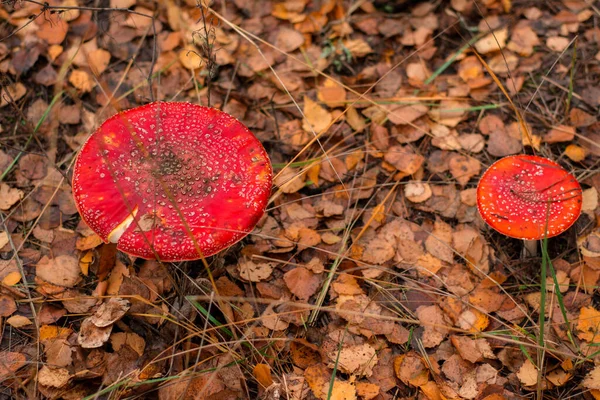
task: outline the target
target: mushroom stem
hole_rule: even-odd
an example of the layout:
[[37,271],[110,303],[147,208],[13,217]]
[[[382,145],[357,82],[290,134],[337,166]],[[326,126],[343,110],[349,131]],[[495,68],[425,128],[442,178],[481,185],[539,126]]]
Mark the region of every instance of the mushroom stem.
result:
[[522,258],[535,257],[536,257],[538,252],[537,253],[538,245],[537,247],[538,241],[536,240],[523,240],[524,244],[523,250],[522,253]]

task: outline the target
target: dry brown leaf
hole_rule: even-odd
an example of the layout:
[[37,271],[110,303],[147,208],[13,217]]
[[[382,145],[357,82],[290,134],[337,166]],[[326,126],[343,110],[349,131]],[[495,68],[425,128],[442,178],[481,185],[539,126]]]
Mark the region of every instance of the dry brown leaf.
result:
[[5,380],[11,377],[15,372],[26,364],[26,358],[24,354],[16,352],[0,351],[0,379]]
[[575,135],[576,130],[575,127],[564,125],[559,125],[548,132],[542,139],[547,143],[567,142],[573,140]]
[[26,87],[21,82],[17,82],[17,83],[6,86],[0,88],[0,108],[5,106],[22,98],[27,92]]
[[271,373],[271,369],[269,365],[260,363],[255,366],[253,370],[253,374],[257,381],[263,388],[267,388],[273,384],[273,379]]
[[179,51],[179,60],[184,67],[185,68],[191,70],[198,70],[203,68],[204,62],[198,53],[197,49],[191,46]]
[[575,162],[580,162],[584,160],[586,158],[587,152],[585,149],[577,145],[573,144],[569,144],[566,148],[565,151],[565,155],[570,159]]
[[10,209],[13,205],[22,199],[24,194],[20,189],[12,188],[3,182],[0,186],[0,210],[6,210]]
[[549,37],[546,41],[546,46],[551,50],[559,53],[564,51],[568,46],[570,42],[570,40],[566,38],[562,37],[555,36],[553,37]]
[[319,347],[309,342],[305,339],[301,338],[298,338],[293,340],[290,344],[290,350],[292,358],[294,365],[304,369],[321,361],[321,356]]
[[304,96],[304,105],[303,112],[305,117],[302,122],[302,127],[305,131],[310,133],[314,131],[317,135],[329,127],[332,120],[332,115],[326,110],[307,96]]
[[103,49],[98,49],[89,53],[88,57],[89,59],[89,65],[91,70],[93,74],[98,75],[102,74],[106,69],[110,63],[111,55],[109,52]]
[[242,259],[238,264],[239,273],[241,278],[245,280],[253,282],[258,282],[267,279],[271,274],[274,268],[273,263],[264,262],[256,263],[248,259]]
[[268,309],[260,316],[260,321],[262,325],[269,329],[276,331],[281,331],[285,330],[289,327],[289,323],[281,318],[281,316],[276,314],[272,309]]
[[283,28],[278,29],[277,36],[274,45],[280,50],[284,52],[291,52],[297,49],[304,44],[305,40],[304,36],[299,32],[293,29],[283,27]]
[[496,357],[490,345],[487,340],[483,338],[477,339],[473,339],[463,336],[451,335],[451,341],[453,345],[458,351],[462,358],[472,363],[482,362],[486,358],[491,359],[495,359]]
[[70,344],[66,338],[58,337],[56,338],[48,339],[44,341],[44,347],[47,365],[51,367],[67,367],[71,364],[73,360],[72,353],[73,350]]
[[365,400],[371,400],[378,396],[380,392],[380,387],[373,383],[369,383],[360,381],[356,383],[356,394],[361,398]]
[[67,255],[61,255],[52,259],[45,255],[36,265],[36,273],[37,277],[51,284],[66,287],[72,287],[78,283],[81,279],[80,273],[79,262],[75,257]]
[[24,316],[18,315],[13,315],[6,320],[7,323],[13,327],[18,329],[33,324],[30,319]]
[[395,248],[391,243],[384,239],[380,237],[376,237],[369,241],[365,247],[361,257],[362,261],[372,264],[382,264],[390,260],[394,257],[395,252]]
[[384,160],[400,171],[408,175],[411,175],[418,171],[421,167],[425,159],[420,155],[415,153],[410,146],[391,146],[384,156]]
[[538,370],[529,359],[526,359],[523,365],[519,369],[516,374],[520,381],[522,383],[526,386],[532,386],[537,384],[538,378]]
[[61,388],[67,385],[71,378],[72,377],[68,369],[64,368],[51,368],[45,365],[39,370],[37,378],[37,382],[42,385],[55,388]]
[[98,327],[105,327],[110,325],[122,318],[131,307],[131,303],[126,299],[116,297],[112,297],[107,302],[103,303],[89,319],[89,321]]
[[15,301],[12,297],[5,295],[0,295],[0,317],[8,317],[13,314],[17,310],[17,306]]
[[2,277],[2,283],[5,285],[9,286],[13,286],[20,282],[22,278],[22,276],[20,272],[16,271],[12,271],[7,274],[3,279]]
[[75,70],[71,72],[69,77],[69,81],[73,86],[79,90],[84,93],[90,92],[96,85],[96,83],[92,77],[86,72],[82,70]]
[[435,347],[441,343],[449,333],[448,327],[451,326],[450,321],[439,307],[435,305],[429,306],[421,306],[417,308],[416,313],[417,317],[424,328],[424,331],[422,339],[424,348],[428,348]]
[[301,189],[305,186],[305,173],[301,173],[298,169],[294,168],[288,167],[276,176],[273,182],[275,186],[278,186],[283,193],[295,193]]
[[301,300],[307,300],[316,292],[320,285],[321,279],[314,273],[303,267],[297,267],[284,274],[283,278],[290,291]]
[[330,79],[326,79],[321,87],[317,90],[317,98],[331,108],[343,106],[345,103],[346,97],[346,93],[345,89],[341,85],[334,81]]
[[345,347],[340,350],[336,349],[327,354],[328,359],[330,360],[329,367],[333,368],[335,364],[339,370],[345,373],[362,375],[368,377],[372,375],[373,371],[373,367],[377,364],[378,358],[375,350],[370,344],[358,345]]
[[581,307],[580,312],[577,324],[578,336],[580,339],[585,340],[590,343],[596,343],[600,342],[600,312],[592,307]]
[[480,174],[481,170],[481,163],[476,159],[472,157],[461,155],[457,155],[449,159],[449,165],[450,171],[452,175],[460,185],[464,187],[468,183],[471,178]]
[[[352,383],[340,380],[336,378],[334,382],[333,386],[331,390],[331,395],[327,397],[330,400],[356,400],[356,387]],[[329,383],[327,383],[323,389],[329,391]]]
[[369,45],[365,40],[361,39],[352,39],[350,40],[344,40],[343,44],[346,50],[350,52],[352,56],[358,58],[363,57],[373,52],[372,48]]
[[589,389],[600,390],[600,366],[597,366],[589,372],[585,377],[582,384],[585,388]]
[[135,333],[131,332],[119,332],[111,334],[110,339],[113,350],[118,352],[123,345],[127,345],[135,351],[139,356],[143,356],[146,345],[145,340],[140,336]]
[[404,189],[404,194],[408,200],[414,203],[421,203],[429,199],[432,195],[432,191],[430,186],[428,183],[416,182],[408,182]]
[[395,374],[404,384],[418,387],[424,385],[428,382],[429,372],[421,357],[415,352],[412,351],[408,353],[400,355],[395,358],[393,363]]
[[110,326],[100,328],[91,322],[90,318],[87,318],[82,321],[79,333],[77,338],[77,342],[81,345],[82,348],[95,348],[100,347],[107,342],[110,337],[112,331],[113,325],[108,325]]
[[499,51],[505,47],[508,34],[508,28],[504,28],[493,32],[487,35],[475,43],[475,48],[479,53],[484,54]]

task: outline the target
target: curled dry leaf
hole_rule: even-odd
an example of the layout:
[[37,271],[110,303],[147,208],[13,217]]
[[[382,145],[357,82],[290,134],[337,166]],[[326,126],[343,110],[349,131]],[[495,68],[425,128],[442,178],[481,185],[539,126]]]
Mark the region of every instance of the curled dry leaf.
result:
[[113,325],[110,325],[106,327],[99,327],[91,322],[90,318],[85,318],[81,324],[80,331],[78,336],[77,341],[81,346],[83,348],[95,348],[100,347],[107,342],[111,334]]
[[108,326],[121,319],[130,308],[132,304],[126,299],[116,297],[112,297],[106,302],[102,304],[94,314],[88,318],[90,322],[100,328]]
[[20,189],[12,188],[3,182],[0,186],[0,210],[6,210],[10,209],[13,205],[22,199],[24,194]]
[[69,81],[73,86],[79,90],[84,93],[90,92],[96,85],[96,83],[90,75],[86,72],[82,70],[74,70],[69,77]]
[[409,182],[404,189],[404,194],[408,200],[414,203],[420,203],[425,201],[429,199],[432,195],[432,191],[430,186],[428,183],[416,182]]

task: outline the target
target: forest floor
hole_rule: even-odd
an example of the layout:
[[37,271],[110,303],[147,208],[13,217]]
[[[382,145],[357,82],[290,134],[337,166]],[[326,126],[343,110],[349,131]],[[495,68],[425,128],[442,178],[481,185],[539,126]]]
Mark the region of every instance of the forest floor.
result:
[[[591,0],[436,0],[426,1],[314,0],[216,1],[204,6],[193,0],[27,1],[1,1],[0,16],[0,373],[1,398],[291,399],[600,399],[600,304],[596,292],[600,278],[600,210],[598,202],[600,147],[600,4]],[[205,260],[171,263],[134,258],[105,243],[82,221],[72,196],[71,181],[76,155],[90,134],[112,114],[157,100],[190,102],[220,108],[248,126],[268,151],[274,170],[273,189],[265,215],[246,239]],[[483,172],[498,159],[513,154],[538,154],[559,163],[582,184],[582,216],[563,234],[538,242],[538,255],[523,254],[523,240],[509,238],[488,227],[477,210],[476,187]]]

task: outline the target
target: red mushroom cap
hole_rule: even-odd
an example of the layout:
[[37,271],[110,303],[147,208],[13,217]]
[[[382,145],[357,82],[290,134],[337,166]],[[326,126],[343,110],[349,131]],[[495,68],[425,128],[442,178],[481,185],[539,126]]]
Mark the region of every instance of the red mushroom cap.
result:
[[89,138],[83,146],[75,164],[73,178],[73,193],[79,212],[86,223],[105,241],[117,242],[120,250],[139,257],[150,259],[157,257],[165,261],[191,260],[214,254],[240,240],[252,230],[264,212],[271,191],[272,169],[268,156],[258,139],[241,123],[233,117],[216,109],[180,102],[156,102],[119,113],[108,119]]
[[[579,217],[582,204],[582,190],[576,179],[556,162],[539,156],[517,155],[503,158],[491,165],[481,178],[477,188],[477,201],[478,209],[482,217],[492,228],[509,237],[528,240],[538,240],[544,237],[553,237],[567,230]],[[547,232],[545,236],[544,229],[547,223]]]

